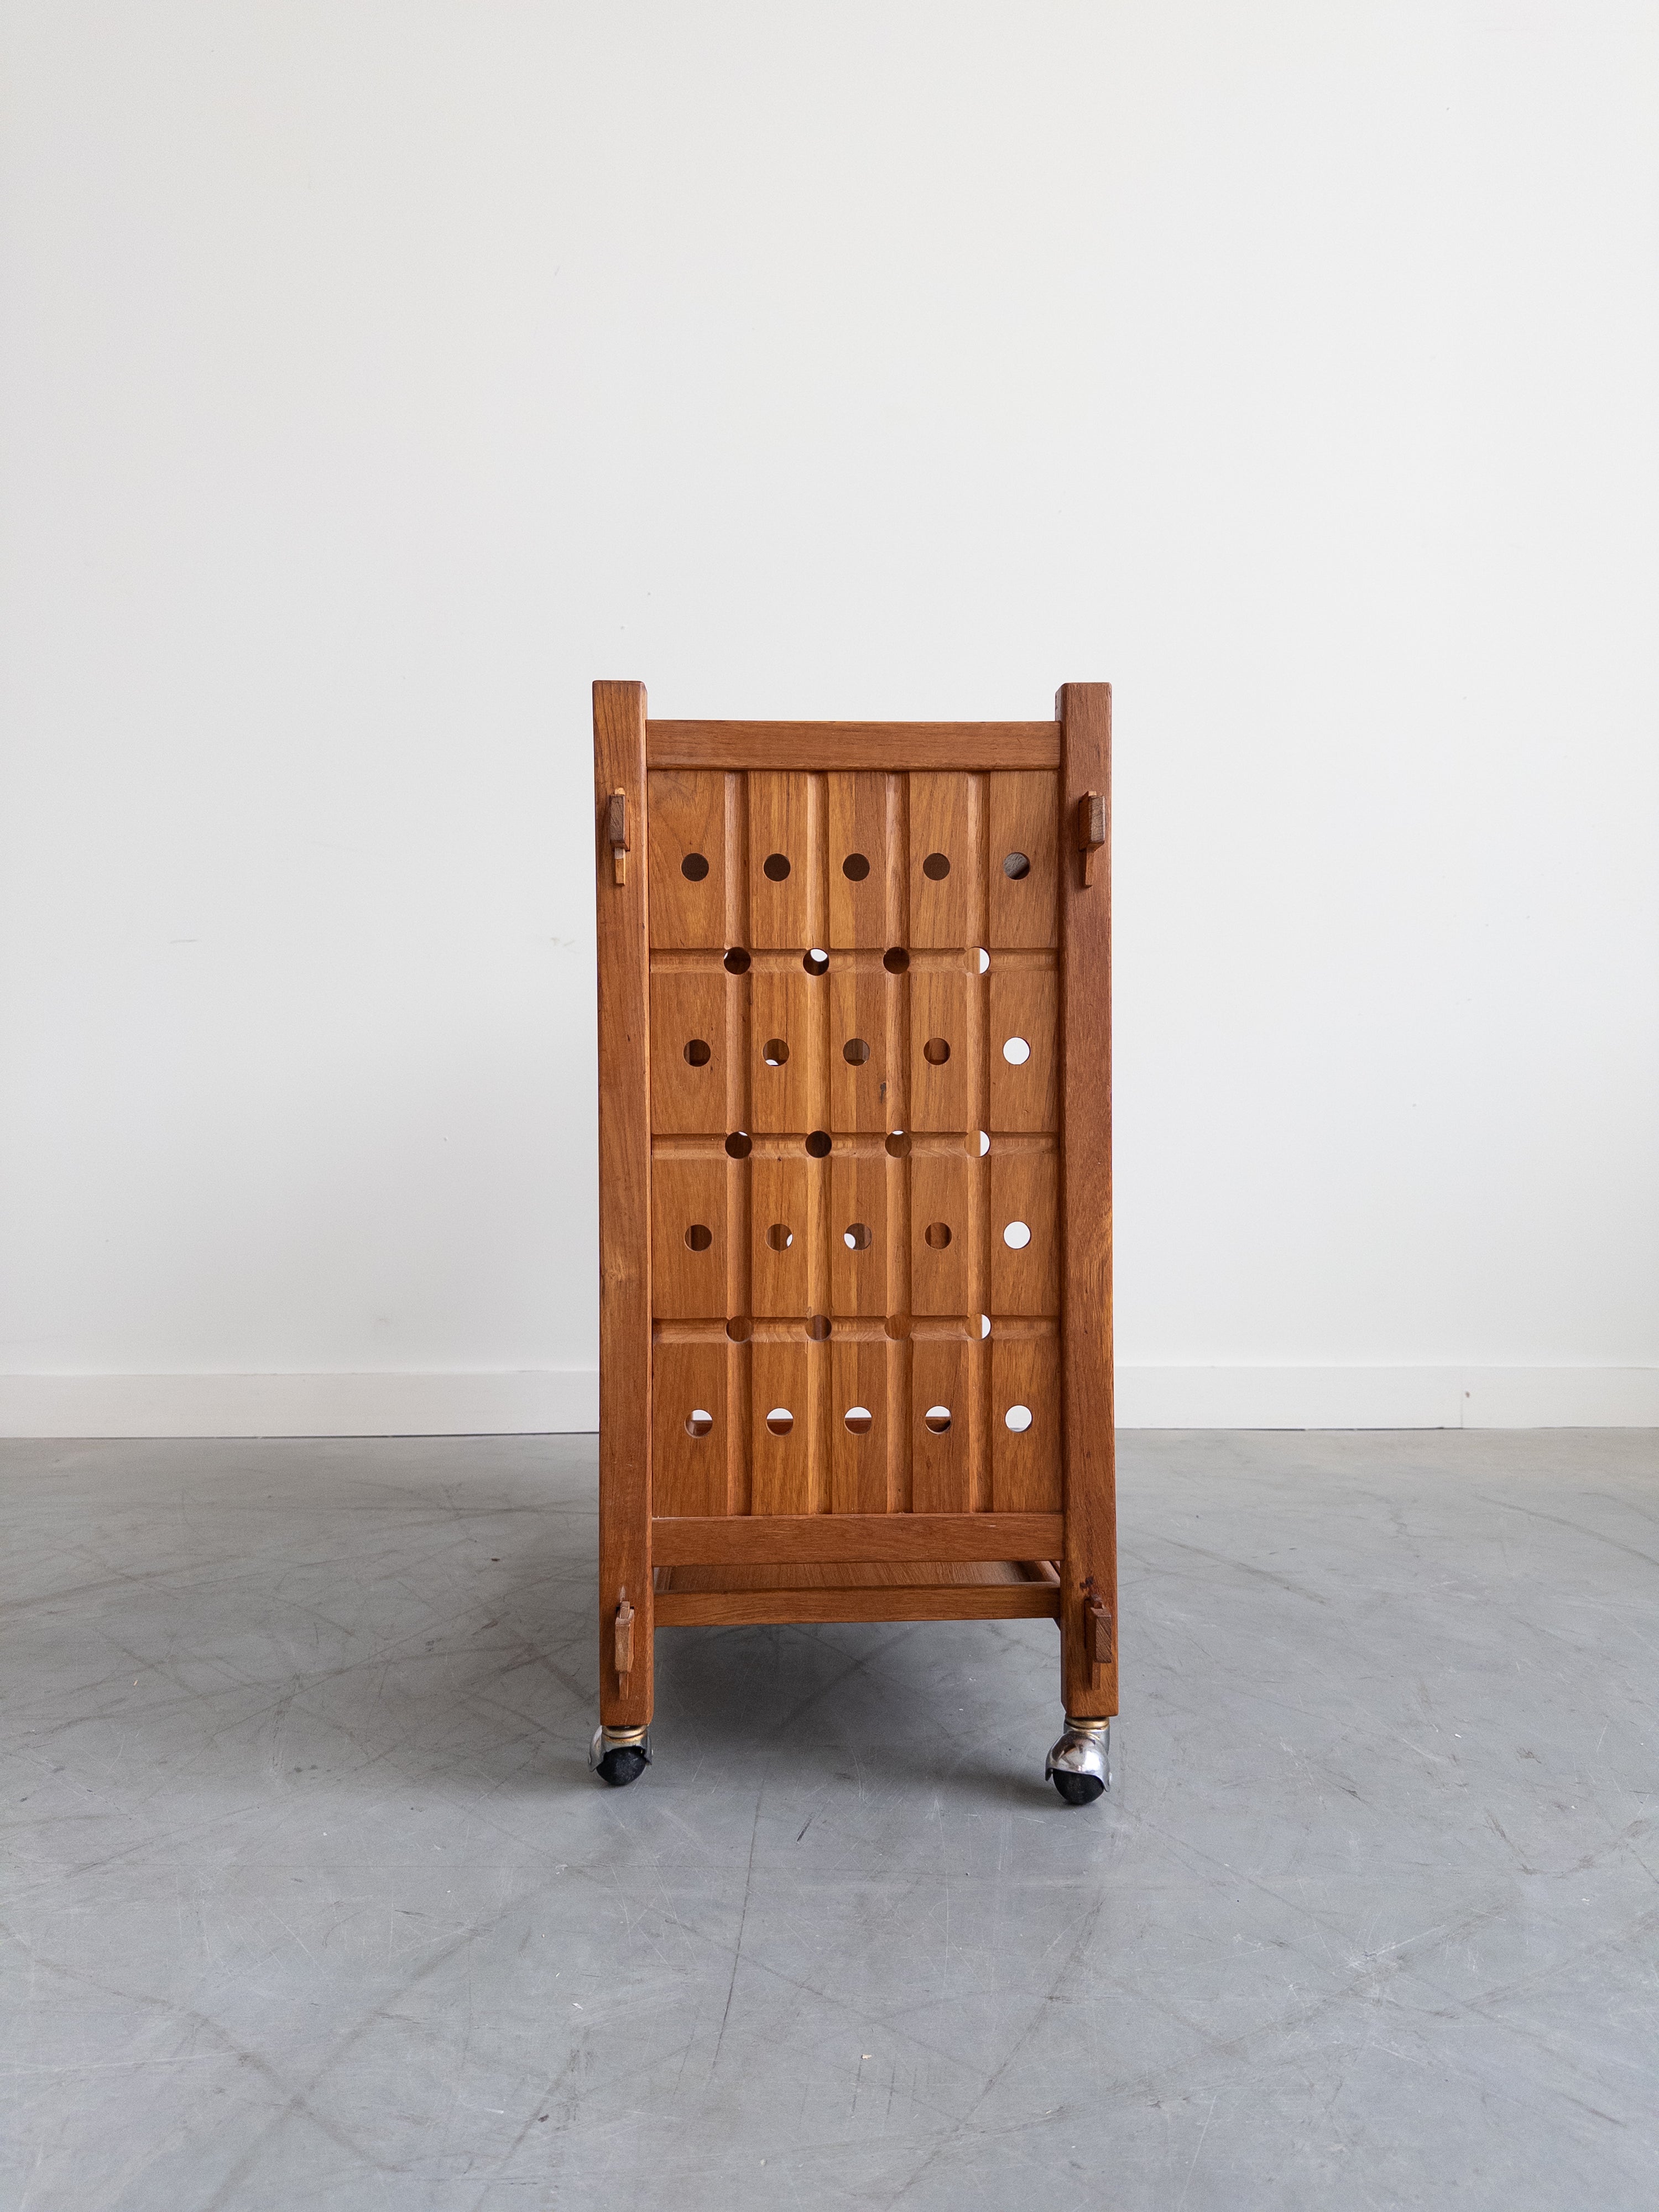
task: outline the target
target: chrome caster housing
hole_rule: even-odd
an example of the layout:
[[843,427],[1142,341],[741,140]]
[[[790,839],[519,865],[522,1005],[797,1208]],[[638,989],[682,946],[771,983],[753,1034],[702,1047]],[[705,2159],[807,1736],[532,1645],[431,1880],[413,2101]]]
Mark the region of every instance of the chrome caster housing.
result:
[[1048,1754],[1045,1772],[1063,1800],[1071,1805],[1086,1805],[1097,1800],[1109,1785],[1109,1721],[1074,1718],[1067,1715],[1065,1732]]
[[636,1780],[653,1759],[647,1728],[608,1728],[602,1724],[594,1730],[588,1755],[589,1766],[608,1784],[622,1788]]

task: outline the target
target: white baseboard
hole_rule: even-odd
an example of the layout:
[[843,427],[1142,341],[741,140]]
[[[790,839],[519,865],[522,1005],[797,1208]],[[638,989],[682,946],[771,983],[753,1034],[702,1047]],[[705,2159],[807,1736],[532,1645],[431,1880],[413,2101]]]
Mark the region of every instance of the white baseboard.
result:
[[1659,1367],[1536,1367],[1119,1366],[1116,1379],[1116,1414],[1124,1428],[1376,1429],[1641,1426],[1659,1425]]
[[598,1422],[598,1376],[595,1369],[465,1373],[358,1373],[169,1375],[0,1376],[0,1437],[123,1437],[429,1435],[592,1431]]
[[[430,1435],[592,1431],[598,1423],[597,1371],[578,1369],[489,1373],[0,1376],[0,1437],[52,1437]],[[1120,1366],[1117,1375],[1117,1419],[1123,1428],[1410,1428],[1570,1426],[1659,1426],[1659,1368],[1569,1368]]]

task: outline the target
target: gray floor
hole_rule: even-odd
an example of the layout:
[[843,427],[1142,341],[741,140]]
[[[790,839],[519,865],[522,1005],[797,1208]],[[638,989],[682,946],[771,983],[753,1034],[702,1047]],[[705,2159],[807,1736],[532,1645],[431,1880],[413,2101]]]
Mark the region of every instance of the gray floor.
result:
[[1092,1810],[1064,1808],[1040,1778],[1057,1718],[1055,1638],[1048,1623],[665,1632],[654,1769],[630,1791],[606,1792],[584,1770],[592,1705],[593,1449],[591,1440],[0,1445],[4,1613],[3,2206],[29,2212],[485,2212],[906,2207],[906,2212],[1412,2206],[1650,2211],[1659,2200],[1659,1840],[1654,1834],[1659,1643],[1659,1435],[1556,1431],[1524,1434],[1134,1435],[1123,1438],[1121,1637],[1127,1687],[1112,1796]]

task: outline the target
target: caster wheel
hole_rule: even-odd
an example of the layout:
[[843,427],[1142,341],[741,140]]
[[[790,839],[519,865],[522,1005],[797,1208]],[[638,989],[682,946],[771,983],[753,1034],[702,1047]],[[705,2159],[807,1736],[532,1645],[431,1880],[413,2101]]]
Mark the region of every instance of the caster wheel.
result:
[[1049,1753],[1045,1770],[1062,1800],[1069,1805],[1086,1805],[1098,1801],[1109,1784],[1109,1724],[1105,1722],[1067,1717],[1065,1733]]
[[1093,1802],[1104,1793],[1105,1783],[1099,1777],[1055,1771],[1051,1772],[1050,1778],[1061,1798],[1070,1805],[1085,1805]]
[[622,1788],[635,1781],[652,1760],[648,1730],[642,1729],[608,1729],[602,1725],[594,1731],[589,1752],[589,1766],[609,1786]]
[[598,1762],[594,1770],[605,1783],[614,1787],[622,1787],[632,1783],[644,1771],[648,1762],[647,1757],[637,1747],[623,1747],[605,1753]]

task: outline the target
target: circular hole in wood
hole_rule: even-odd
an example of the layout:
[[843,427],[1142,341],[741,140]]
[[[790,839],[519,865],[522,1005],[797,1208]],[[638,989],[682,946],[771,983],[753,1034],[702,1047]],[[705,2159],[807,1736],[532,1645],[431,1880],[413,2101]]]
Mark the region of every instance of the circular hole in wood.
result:
[[951,1244],[952,1233],[950,1226],[942,1221],[936,1221],[927,1225],[924,1232],[924,1241],[930,1249],[942,1251]]
[[769,1432],[775,1437],[786,1437],[793,1431],[793,1416],[789,1408],[775,1407],[766,1415],[766,1425]]
[[951,863],[947,856],[941,853],[936,852],[927,856],[922,864],[922,872],[930,881],[943,881],[951,872]]
[[844,1417],[845,1425],[848,1431],[858,1436],[868,1435],[872,1426],[872,1416],[868,1409],[860,1406],[849,1408]]
[[862,1251],[868,1249],[872,1240],[871,1232],[867,1225],[861,1222],[854,1222],[843,1231],[843,1240],[846,1246],[851,1250]]
[[768,879],[775,883],[781,883],[787,878],[791,872],[791,864],[787,857],[781,854],[774,853],[767,857],[763,865],[763,872]]
[[766,1231],[765,1243],[773,1252],[782,1253],[790,1249],[793,1241],[793,1232],[787,1225],[775,1222]]
[[870,1060],[871,1049],[867,1041],[860,1038],[854,1038],[847,1042],[843,1048],[843,1058],[848,1064],[857,1066],[865,1065]]
[[752,1333],[752,1322],[748,1316],[730,1317],[726,1326],[726,1332],[729,1340],[739,1343],[748,1341]]
[[909,954],[903,947],[890,947],[884,955],[883,964],[888,973],[896,975],[905,972],[909,965]]
[[821,948],[811,948],[803,955],[803,965],[807,974],[819,977],[827,972],[830,963],[828,953]]
[[884,1140],[886,1152],[891,1157],[897,1158],[908,1157],[911,1150],[912,1141],[908,1131],[897,1130],[890,1133]]
[[724,965],[728,974],[739,975],[747,972],[750,966],[750,954],[744,949],[738,946],[727,950],[724,956]]
[[684,1049],[684,1055],[687,1062],[693,1066],[700,1067],[708,1064],[711,1057],[711,1048],[706,1041],[695,1038],[687,1042]]
[[982,1158],[988,1154],[990,1149],[991,1142],[988,1133],[982,1130],[976,1133],[976,1138],[969,1138],[969,1147],[970,1151],[976,1150],[979,1156]]
[[810,1317],[806,1324],[805,1334],[814,1342],[823,1342],[828,1339],[831,1332],[831,1323],[829,1317],[821,1314],[815,1314]]
[[805,1140],[805,1148],[809,1156],[817,1158],[825,1158],[831,1151],[831,1139],[828,1132],[817,1130],[809,1133]]
[[898,1341],[906,1340],[911,1334],[911,1321],[908,1316],[890,1316],[884,1320],[884,1332],[890,1340]]
[[711,1246],[713,1240],[712,1230],[703,1224],[693,1224],[686,1230],[684,1240],[688,1247],[695,1252],[707,1251]]
[[1002,865],[1005,876],[1012,880],[1022,880],[1029,875],[1030,864],[1028,856],[1023,853],[1016,851],[1006,854]]
[[1016,1250],[1024,1249],[1031,1241],[1031,1231],[1024,1221],[1016,1220],[1007,1224],[1003,1231],[1003,1241],[1009,1249]]
[[776,1038],[768,1039],[763,1049],[764,1063],[769,1066],[780,1066],[787,1063],[789,1057],[789,1048],[786,1041]]
[[977,973],[982,975],[988,972],[991,963],[988,950],[983,947],[975,948],[974,957]]
[[694,1437],[703,1437],[710,1433],[714,1425],[712,1415],[705,1409],[694,1409],[684,1424],[686,1433]]
[[1002,1048],[1002,1053],[1006,1061],[1013,1066],[1024,1065],[1030,1057],[1030,1047],[1025,1039],[1015,1036],[1006,1041]]
[[729,1133],[725,1141],[725,1149],[728,1156],[735,1159],[741,1159],[749,1157],[752,1149],[752,1140],[747,1133],[738,1131]]
[[925,1425],[931,1433],[939,1436],[948,1432],[951,1425],[951,1413],[949,1408],[941,1405],[936,1405],[927,1410],[924,1417]]
[[686,854],[681,862],[681,872],[685,878],[693,882],[702,882],[709,874],[709,863],[703,854],[693,852]]
[[988,1338],[991,1333],[991,1321],[989,1316],[981,1314],[979,1317],[979,1334],[981,1339]]
[[866,856],[860,853],[852,853],[843,860],[842,871],[845,877],[854,882],[863,882],[870,874],[870,863]]
[[1031,1428],[1033,1418],[1030,1409],[1023,1404],[1017,1404],[1009,1407],[1005,1415],[1006,1426],[1013,1433],[1023,1433]]
[[927,1062],[933,1066],[941,1066],[949,1060],[951,1050],[947,1041],[939,1038],[927,1040],[923,1048],[923,1056]]

